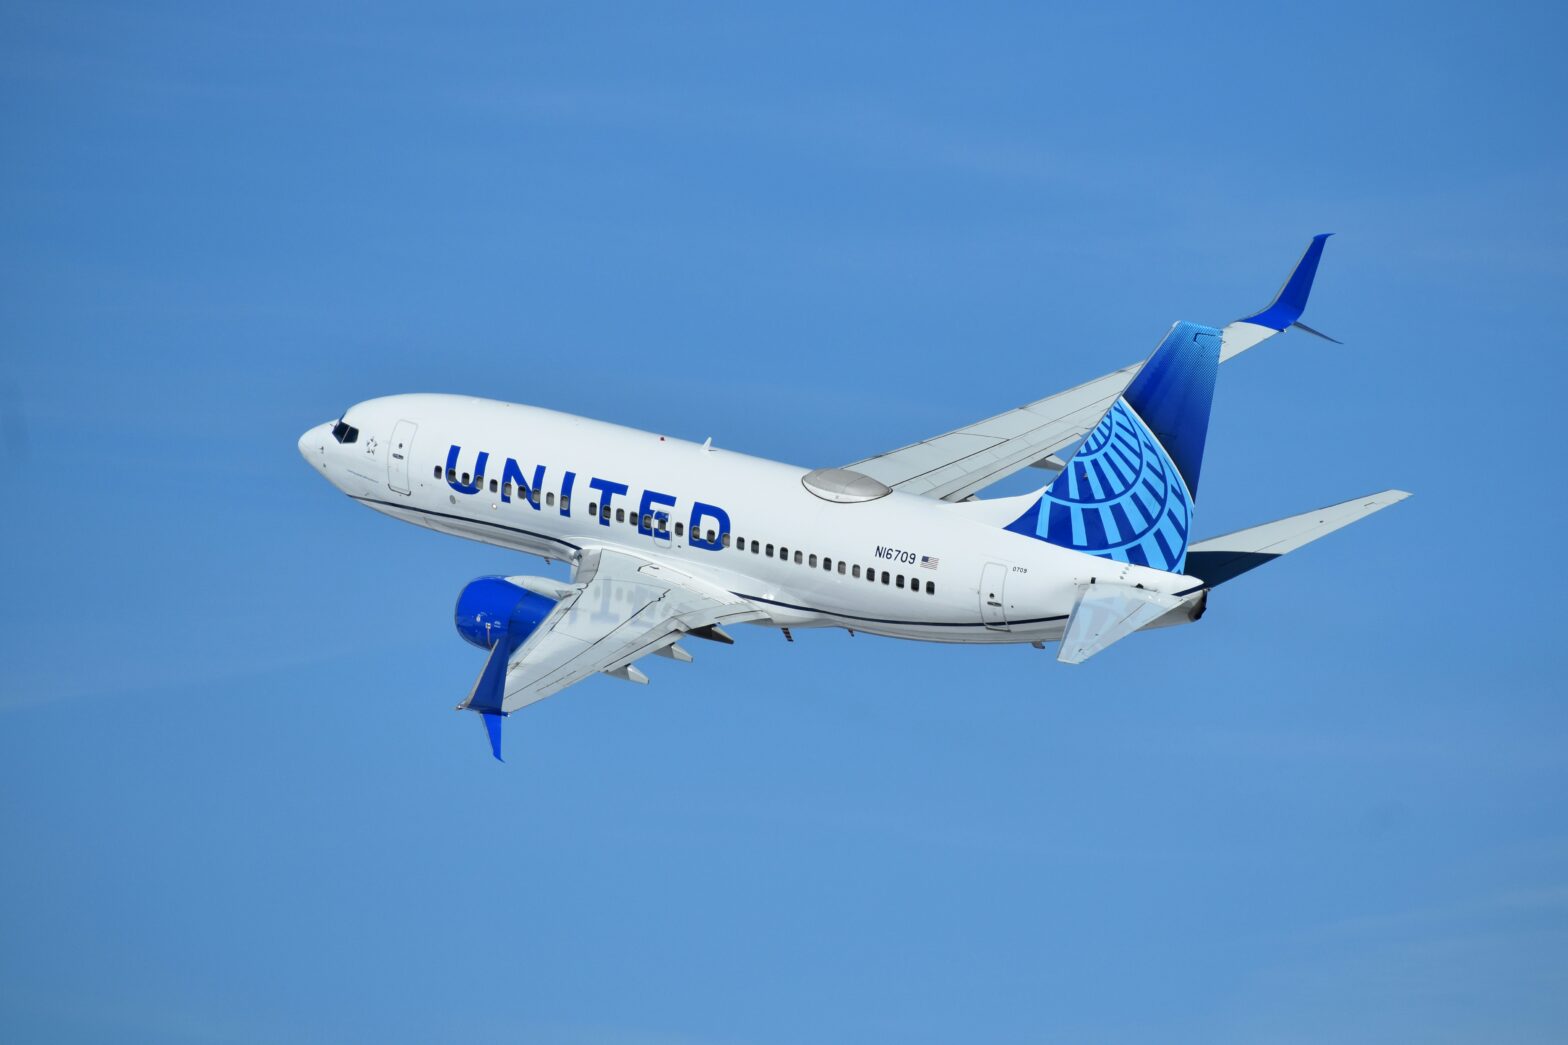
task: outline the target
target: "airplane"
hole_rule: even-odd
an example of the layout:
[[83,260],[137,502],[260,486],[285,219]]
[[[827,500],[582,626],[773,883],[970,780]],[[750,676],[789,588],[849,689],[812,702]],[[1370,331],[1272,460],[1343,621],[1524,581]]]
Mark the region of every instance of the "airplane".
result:
[[[597,673],[646,684],[637,662],[650,654],[689,663],[684,638],[734,643],[728,628],[745,623],[792,630],[826,627],[929,642],[1058,645],[1058,661],[1079,664],[1134,632],[1197,622],[1217,586],[1409,496],[1392,489],[1213,538],[1189,540],[1218,366],[1290,328],[1328,337],[1300,322],[1328,235],[1316,235],[1270,305],[1223,327],[1174,323],[1148,360],[967,426],[842,466],[811,469],[534,406],[449,394],[403,394],[364,401],[300,436],[298,450],[334,487],[375,511],[434,530],[572,565],[570,582],[537,576],[482,576],[461,589],[454,612],[457,631],[487,655],[478,679],[458,708],[481,715],[494,757],[501,761],[501,721],[512,713]],[[979,491],[1025,468],[1044,469],[1044,486],[1029,494],[980,499]]]

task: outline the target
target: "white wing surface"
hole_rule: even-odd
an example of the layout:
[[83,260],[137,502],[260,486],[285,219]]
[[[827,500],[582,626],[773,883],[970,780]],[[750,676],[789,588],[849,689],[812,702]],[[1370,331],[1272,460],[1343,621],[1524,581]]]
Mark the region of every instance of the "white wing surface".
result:
[[[1065,462],[1055,455],[1070,447],[1091,431],[1140,369],[1139,362],[1089,382],[958,429],[844,466],[900,491],[954,502],[966,499],[987,486],[1026,467],[1036,466],[1059,472]],[[1299,323],[1327,235],[1315,237],[1271,305],[1260,312],[1224,327],[1220,359],[1224,362]]]
[[1135,364],[1076,387],[955,430],[845,466],[903,492],[958,502],[1001,479],[1033,464],[1059,469],[1062,465],[1050,458],[1091,431],[1142,365]]
[[666,650],[685,634],[718,625],[761,619],[768,614],[737,596],[672,569],[626,553],[600,549],[585,550],[575,576],[555,608],[508,660],[502,712],[509,713],[553,694],[593,674],[603,672],[635,681],[647,681],[631,664],[642,656]]

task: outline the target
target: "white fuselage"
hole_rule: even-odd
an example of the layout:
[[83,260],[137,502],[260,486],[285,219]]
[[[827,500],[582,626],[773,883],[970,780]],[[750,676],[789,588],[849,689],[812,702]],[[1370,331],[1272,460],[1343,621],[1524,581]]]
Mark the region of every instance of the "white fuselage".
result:
[[552,559],[572,560],[583,547],[609,547],[656,560],[753,601],[769,612],[776,627],[836,626],[887,636],[944,642],[1032,642],[1058,640],[1081,586],[1097,578],[1173,594],[1199,583],[1189,578],[1078,553],[1002,528],[1022,511],[1029,497],[955,504],[896,492],[858,503],[834,503],[805,488],[807,469],[536,407],[452,395],[416,394],[373,399],[350,408],[341,421],[357,430],[354,442],[337,441],[328,422],[300,438],[300,452],[344,493],[385,514],[443,532]]

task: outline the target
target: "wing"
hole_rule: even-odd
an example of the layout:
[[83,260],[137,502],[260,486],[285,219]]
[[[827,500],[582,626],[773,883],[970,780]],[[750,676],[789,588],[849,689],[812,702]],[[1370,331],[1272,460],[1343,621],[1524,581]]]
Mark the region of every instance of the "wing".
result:
[[[900,491],[950,501],[962,501],[983,488],[1030,465],[1060,471],[1069,448],[1091,431],[1143,364],[1136,363],[1076,387],[955,430],[845,466]],[[1256,314],[1230,324],[1223,329],[1221,362],[1229,359],[1300,322],[1327,234],[1315,237],[1271,305]]]
[[655,652],[669,652],[682,635],[718,625],[765,618],[766,612],[720,588],[630,554],[593,548],[585,552],[572,583],[554,609],[508,659],[501,710],[506,714],[551,695],[595,673],[604,672],[640,682],[647,679],[631,665],[639,658]]
[[900,491],[950,501],[961,501],[992,483],[1032,465],[1060,470],[1061,464],[1051,457],[1091,431],[1142,364],[1135,364],[1079,386],[955,430],[845,466]]

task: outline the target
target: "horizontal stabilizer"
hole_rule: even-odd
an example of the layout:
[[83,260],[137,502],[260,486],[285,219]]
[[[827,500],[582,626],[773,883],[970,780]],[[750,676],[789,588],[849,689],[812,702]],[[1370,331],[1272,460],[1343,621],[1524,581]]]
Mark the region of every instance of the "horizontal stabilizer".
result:
[[1144,589],[1115,584],[1091,584],[1083,587],[1072,611],[1061,642],[1057,660],[1063,663],[1081,663],[1120,639],[1151,623],[1183,603],[1183,598]]
[[1185,572],[1202,579],[1208,588],[1225,582],[1410,496],[1406,491],[1389,490],[1195,543],[1189,547]]

